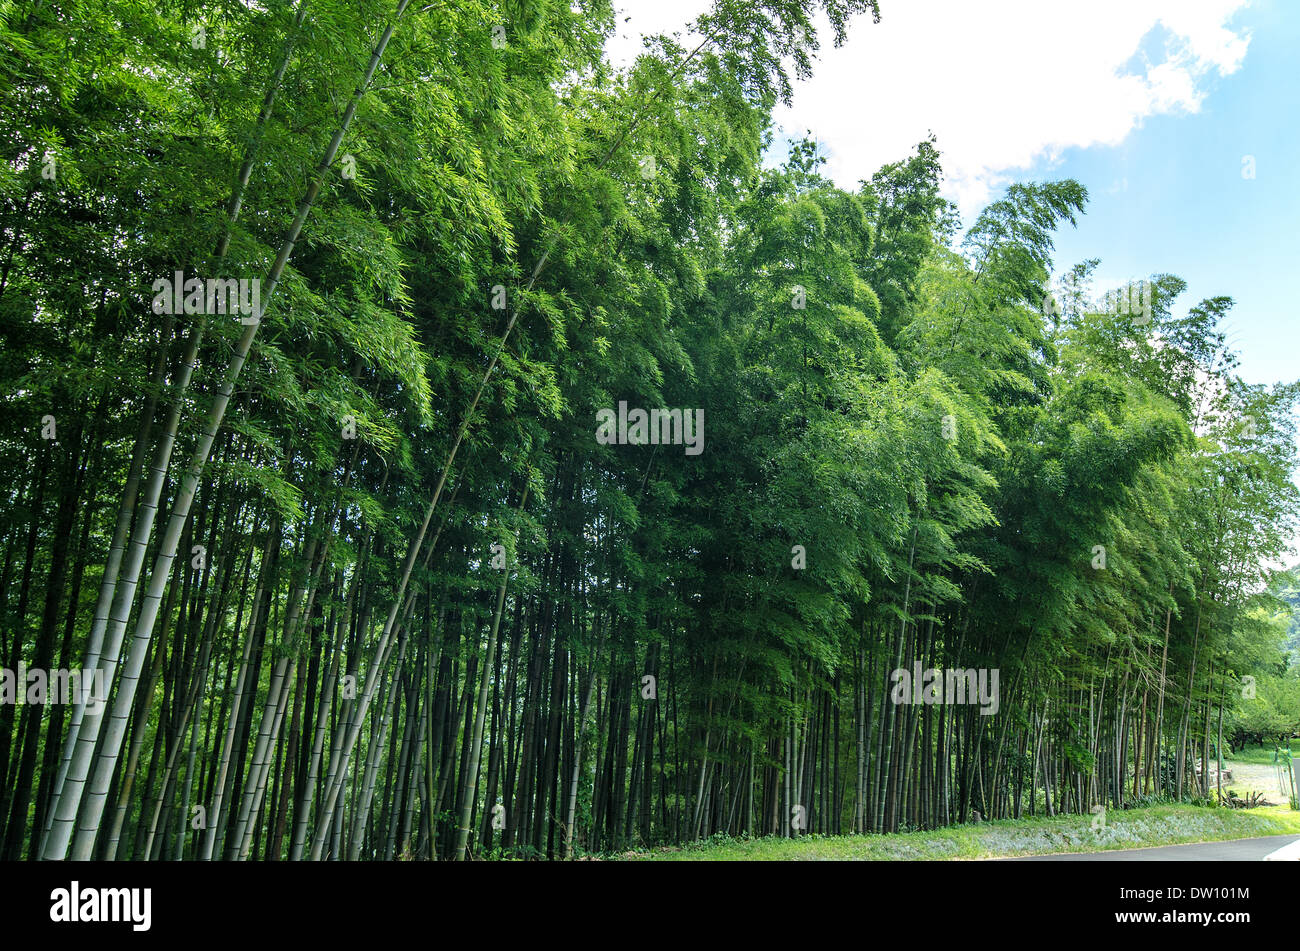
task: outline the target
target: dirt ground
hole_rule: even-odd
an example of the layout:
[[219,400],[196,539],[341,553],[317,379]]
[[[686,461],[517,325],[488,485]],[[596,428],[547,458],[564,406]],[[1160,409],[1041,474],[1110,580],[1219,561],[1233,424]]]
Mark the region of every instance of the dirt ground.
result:
[[[1231,789],[1239,795],[1256,791],[1263,793],[1269,801],[1275,804],[1287,804],[1289,793],[1280,785],[1275,767],[1271,765],[1256,764],[1227,760],[1223,785],[1224,793]],[[1216,778],[1212,770],[1210,780],[1211,789],[1215,788]]]

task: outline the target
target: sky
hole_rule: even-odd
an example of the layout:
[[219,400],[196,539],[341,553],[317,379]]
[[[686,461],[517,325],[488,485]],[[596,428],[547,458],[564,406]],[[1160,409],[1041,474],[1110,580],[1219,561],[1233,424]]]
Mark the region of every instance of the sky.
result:
[[[812,79],[796,83],[792,103],[774,116],[785,139],[810,133],[823,147],[828,175],[844,188],[854,188],[884,163],[901,159],[928,133],[935,133],[946,176],[944,194],[958,205],[965,225],[1010,182],[1074,178],[1089,190],[1089,204],[1077,228],[1066,227],[1057,235],[1057,274],[1086,258],[1100,258],[1095,291],[1162,273],[1177,274],[1190,286],[1173,310],[1179,312],[1208,296],[1227,295],[1236,301],[1224,327],[1241,360],[1238,372],[1251,384],[1300,379],[1300,330],[1294,292],[1300,269],[1300,6],[1296,0],[1091,0],[1087,3],[1027,0],[880,0],[881,24],[862,16],[850,24],[847,44],[833,49],[827,27]],[[619,34],[607,47],[614,61],[631,61],[644,34],[679,31],[709,5],[708,0],[617,0]],[[784,159],[785,143],[779,140],[769,161]]]

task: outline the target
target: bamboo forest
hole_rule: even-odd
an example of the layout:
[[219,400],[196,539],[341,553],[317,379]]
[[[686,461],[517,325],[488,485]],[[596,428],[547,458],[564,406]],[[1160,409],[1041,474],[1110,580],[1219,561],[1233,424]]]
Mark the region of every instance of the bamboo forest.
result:
[[[1297,584],[1297,382],[1247,383],[1229,330],[1234,287],[1203,298],[1161,263],[1116,281],[1103,256],[1063,261],[1056,246],[1089,213],[1090,189],[1071,177],[1008,180],[971,216],[945,195],[945,139],[935,133],[849,187],[831,177],[817,136],[779,134],[774,117],[827,51],[886,24],[896,0],[712,0],[688,33],[655,33],[625,62],[606,50],[622,12],[604,0],[0,0],[0,859],[25,860],[483,861],[605,858],[714,840],[874,837],[1005,820],[1120,813],[1154,804],[1215,804],[1226,798],[1221,756],[1248,735],[1266,743],[1300,729],[1300,687],[1283,643]],[[903,89],[861,88],[845,121],[871,129],[874,102]]]

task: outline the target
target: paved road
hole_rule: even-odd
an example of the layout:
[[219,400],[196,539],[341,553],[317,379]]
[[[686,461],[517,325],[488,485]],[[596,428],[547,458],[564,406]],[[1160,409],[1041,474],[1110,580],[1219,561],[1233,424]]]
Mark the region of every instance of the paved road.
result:
[[1074,854],[1056,854],[1018,857],[1011,860],[1040,861],[1262,861],[1266,855],[1298,840],[1300,836],[1285,835],[1161,847]]

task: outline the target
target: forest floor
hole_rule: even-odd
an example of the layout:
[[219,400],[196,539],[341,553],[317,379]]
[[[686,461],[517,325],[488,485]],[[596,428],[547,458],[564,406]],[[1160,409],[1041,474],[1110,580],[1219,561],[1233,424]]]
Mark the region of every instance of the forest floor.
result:
[[[1223,781],[1223,789],[1225,793],[1232,792],[1240,795],[1253,792],[1261,793],[1268,802],[1286,804],[1289,797],[1289,791],[1283,788],[1274,766],[1263,764],[1226,760],[1226,771]],[[1210,783],[1214,783],[1213,772]]]
[[[1225,759],[1225,768],[1229,773],[1223,778],[1223,788],[1226,793],[1230,791],[1240,796],[1256,792],[1262,794],[1267,801],[1284,805],[1288,803],[1290,792],[1274,761],[1274,753],[1271,748],[1251,747],[1237,752]],[[1214,783],[1215,777],[1212,771],[1210,783]]]
[[[1178,804],[1166,804],[1107,812],[1104,816],[1078,815],[973,823],[931,831],[882,835],[823,836],[807,835],[792,839],[773,838],[735,839],[721,837],[684,847],[621,853],[622,859],[755,861],[792,860],[968,860],[1027,855],[1103,851],[1300,833],[1300,812],[1292,811],[1282,798],[1282,804],[1252,809],[1234,809]],[[1269,800],[1279,801],[1274,781]],[[1238,792],[1246,788],[1244,774]]]

